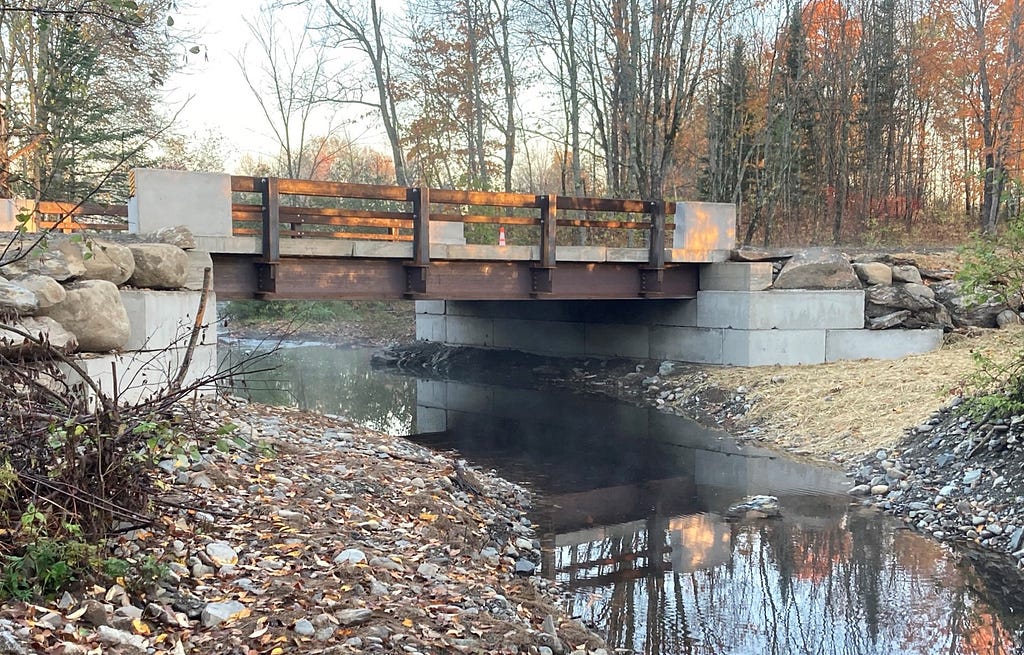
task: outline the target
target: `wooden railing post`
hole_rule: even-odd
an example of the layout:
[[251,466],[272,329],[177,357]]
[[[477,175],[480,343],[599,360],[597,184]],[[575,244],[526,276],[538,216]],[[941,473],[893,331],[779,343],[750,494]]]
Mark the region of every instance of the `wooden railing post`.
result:
[[406,293],[413,296],[425,294],[427,290],[427,277],[430,261],[430,224],[429,205],[430,201],[429,188],[425,187],[409,188],[407,198],[412,203],[413,223],[413,261],[406,265]]
[[641,280],[641,296],[661,295],[663,288],[665,261],[666,214],[664,199],[649,202],[650,223],[649,242],[649,257],[647,266],[641,268],[640,272]]
[[552,293],[553,289],[554,270],[557,264],[556,232],[557,228],[557,196],[552,194],[537,196],[537,201],[540,208],[540,226],[541,230],[539,260],[537,264],[531,268],[532,278],[532,293],[535,295]]
[[277,269],[280,260],[280,201],[278,189],[278,179],[274,177],[267,177],[261,179],[262,207],[262,261],[257,263],[257,293],[276,293]]

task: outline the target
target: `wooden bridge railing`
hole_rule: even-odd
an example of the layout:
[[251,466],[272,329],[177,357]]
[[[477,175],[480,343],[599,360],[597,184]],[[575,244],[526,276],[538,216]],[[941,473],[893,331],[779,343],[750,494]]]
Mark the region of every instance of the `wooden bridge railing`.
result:
[[[664,251],[667,235],[675,226],[666,219],[675,213],[675,203],[652,201],[455,190],[357,184],[265,177],[231,176],[231,190],[237,194],[258,194],[259,204],[236,202],[231,206],[235,235],[258,235],[262,237],[263,262],[273,267],[280,259],[280,238],[320,238],[413,241],[413,260],[407,268],[420,270],[415,277],[422,281],[430,261],[429,236],[431,222],[539,227],[539,257],[534,266],[536,272],[548,271],[548,284],[557,260],[557,227],[600,228],[611,230],[641,230],[647,233],[649,252],[647,267],[659,281],[665,265]],[[331,199],[344,205],[359,201],[359,208],[344,206],[311,206],[311,199]],[[282,203],[282,196],[307,198],[304,205]],[[562,218],[561,211],[586,213],[584,218]],[[535,284],[541,292],[546,285],[541,276],[535,276]],[[639,220],[623,220],[621,215],[639,215]]]
[[36,225],[41,229],[52,229],[66,233],[84,230],[107,231],[125,231],[129,228],[127,224],[128,210],[127,205],[117,205],[98,203],[80,203],[49,201],[40,201],[35,203],[34,214],[36,218]]

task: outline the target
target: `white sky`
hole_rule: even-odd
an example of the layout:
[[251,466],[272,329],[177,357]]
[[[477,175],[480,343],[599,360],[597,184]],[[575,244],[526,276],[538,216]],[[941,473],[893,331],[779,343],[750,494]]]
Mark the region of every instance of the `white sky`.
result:
[[[211,131],[223,135],[231,150],[228,154],[228,167],[232,168],[244,153],[271,158],[277,149],[267,122],[236,61],[252,37],[244,19],[255,21],[265,0],[193,0],[193,7],[174,15],[175,27],[186,34],[196,33],[195,43],[203,49],[199,55],[190,55],[181,72],[172,76],[166,87],[166,100],[169,115],[183,107],[173,130],[187,135],[196,134],[201,138]],[[283,35],[286,28],[300,29],[305,16],[305,9],[292,8],[281,26]],[[357,132],[368,145],[378,145],[379,139],[374,130],[364,127]],[[399,5],[399,0],[390,0],[382,5]]]

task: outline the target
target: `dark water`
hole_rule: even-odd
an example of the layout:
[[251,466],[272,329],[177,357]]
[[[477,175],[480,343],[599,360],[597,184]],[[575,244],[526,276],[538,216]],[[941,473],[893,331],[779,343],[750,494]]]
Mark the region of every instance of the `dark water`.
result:
[[[436,448],[456,450],[469,460],[533,487],[540,500],[533,516],[544,551],[543,573],[566,582],[573,595],[566,610],[607,634],[610,645],[652,655],[749,653],[866,654],[882,653],[1015,654],[1024,632],[1018,614],[1024,606],[972,566],[882,516],[849,504],[847,479],[836,472],[804,465],[737,443],[725,435],[683,419],[614,402],[561,392],[525,390],[475,383],[416,380],[369,370],[369,352],[310,346],[278,352],[282,366],[270,384],[249,382],[265,390],[252,395],[263,402],[288,402],[340,415],[395,434],[424,433],[416,440]],[[751,493],[778,495],[783,515],[775,520],[726,520],[725,509]]]

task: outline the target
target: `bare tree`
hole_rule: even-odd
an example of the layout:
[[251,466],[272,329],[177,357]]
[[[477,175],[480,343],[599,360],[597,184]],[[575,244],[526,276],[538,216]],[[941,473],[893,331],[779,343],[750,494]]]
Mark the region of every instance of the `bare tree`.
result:
[[[257,53],[250,59],[248,46],[237,59],[244,78],[260,107],[279,148],[279,169],[290,178],[310,178],[321,166],[326,155],[322,149],[310,148],[317,111],[327,106],[330,58],[326,47],[313,39],[310,25],[311,13],[307,13],[305,24],[300,34],[281,34],[279,9],[271,6],[263,9],[255,19],[245,21],[253,38],[252,43]],[[334,130],[334,115],[327,117],[326,129],[318,131],[319,136],[330,135]]]
[[361,104],[374,108],[378,114],[390,145],[397,184],[404,186],[409,184],[400,125],[397,110],[398,84],[391,65],[391,35],[385,34],[387,28],[385,17],[376,0],[370,0],[365,7],[359,7],[349,0],[324,0],[328,18],[325,29],[336,38],[338,45],[355,50],[363,56],[370,67],[377,98],[374,102],[361,98],[349,98],[339,97],[339,102]]

